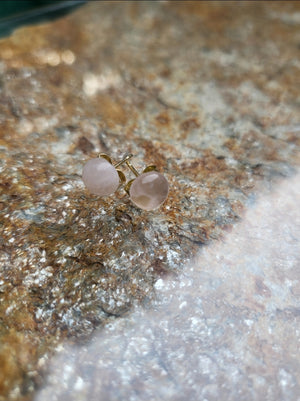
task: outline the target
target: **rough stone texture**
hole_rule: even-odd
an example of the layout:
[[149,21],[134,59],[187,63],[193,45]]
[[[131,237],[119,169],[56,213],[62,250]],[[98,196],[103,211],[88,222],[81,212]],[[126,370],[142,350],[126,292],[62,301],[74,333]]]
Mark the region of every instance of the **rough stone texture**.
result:
[[158,280],[155,285],[157,297],[150,310],[137,308],[127,319],[119,319],[108,325],[92,339],[88,345],[67,347],[53,360],[47,386],[36,396],[36,401],[68,400],[125,400],[138,401],[142,400],[195,401],[203,400],[262,401],[299,401],[300,393],[299,325],[300,321],[299,243],[300,227],[300,173],[290,181],[283,182],[272,195],[262,197],[239,224],[222,241],[213,243],[201,250],[193,262],[186,266],[183,274],[176,280],[166,278]]
[[[299,91],[299,2],[243,2],[239,3],[207,2],[126,2],[92,2],[66,18],[44,25],[19,29],[10,37],[0,41],[0,299],[0,400],[30,400],[37,388],[44,385],[51,357],[67,341],[71,343],[86,342],[86,351],[69,349],[65,370],[72,378],[57,389],[58,399],[66,399],[58,392],[67,389],[83,400],[105,393],[108,399],[124,399],[132,391],[136,395],[153,393],[153,399],[182,399],[182,395],[223,400],[278,399],[293,400],[299,397],[299,270],[299,210],[299,188],[294,177],[299,161],[300,104]],[[157,212],[146,212],[134,207],[122,189],[114,196],[103,199],[88,195],[81,180],[82,165],[99,152],[107,152],[117,161],[127,152],[133,153],[138,170],[154,163],[170,182],[169,198]],[[281,218],[282,225],[257,223],[256,235],[263,240],[251,242],[251,219],[244,218],[244,213],[269,192],[276,194],[283,206],[270,204]],[[239,241],[227,241],[225,252],[222,243],[235,222],[240,220],[245,229],[237,235],[253,245],[246,253],[239,253]],[[111,364],[102,382],[92,379],[103,374],[97,350],[110,336],[117,341],[110,356],[107,346],[102,367]],[[135,313],[143,315],[145,308],[152,331],[143,351],[143,336],[134,336],[139,320]],[[156,299],[156,292],[166,280],[166,296],[176,306],[181,293],[188,309],[178,316],[164,297]],[[199,251],[229,253],[224,260],[197,259],[194,270],[188,266]],[[95,363],[76,378],[78,363],[96,352]],[[280,178],[289,195],[290,205],[277,189]],[[155,343],[151,350],[157,358],[157,370],[146,350]],[[150,364],[143,375],[137,375],[137,369],[145,363]],[[147,359],[135,360],[134,347]],[[55,385],[55,368],[48,381]],[[289,222],[282,236],[286,213]],[[184,277],[190,282],[191,292],[186,285]],[[95,327],[104,332],[95,336]],[[173,284],[177,299],[171,296]]]

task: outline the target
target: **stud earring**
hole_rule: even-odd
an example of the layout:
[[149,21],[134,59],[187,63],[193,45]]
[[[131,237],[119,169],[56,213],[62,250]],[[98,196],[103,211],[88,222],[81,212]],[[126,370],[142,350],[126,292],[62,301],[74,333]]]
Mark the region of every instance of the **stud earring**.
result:
[[124,184],[126,180],[124,173],[120,170],[117,167],[129,160],[133,155],[125,155],[123,159],[119,163],[114,164],[109,156],[103,153],[102,153],[96,158],[91,159],[84,165],[82,175],[82,179],[87,189],[93,194],[101,196],[106,196],[110,195],[115,192],[118,188],[120,184]]
[[169,186],[168,182],[165,177],[156,170],[156,166],[152,165],[146,167],[141,174],[137,171],[135,167],[129,162],[129,158],[125,162],[126,164],[134,174],[136,177],[135,179],[131,180],[125,185],[124,189],[129,195],[132,202],[140,208],[148,211],[156,209],[162,205],[166,199],[168,195],[169,190]]

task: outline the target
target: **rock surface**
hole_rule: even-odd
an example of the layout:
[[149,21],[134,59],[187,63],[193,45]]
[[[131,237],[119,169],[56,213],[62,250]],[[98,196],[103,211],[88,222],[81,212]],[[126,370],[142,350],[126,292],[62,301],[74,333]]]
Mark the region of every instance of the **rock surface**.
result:
[[155,285],[157,296],[150,310],[137,308],[129,317],[112,322],[94,336],[86,346],[68,346],[52,361],[46,387],[37,395],[36,401],[70,400],[121,400],[142,401],[155,400],[180,401],[187,399],[192,401],[207,400],[213,401],[298,400],[300,396],[299,325],[300,316],[299,299],[300,290],[299,275],[300,257],[299,253],[300,213],[294,215],[300,200],[300,173],[290,181],[284,182],[271,195],[261,198],[223,241],[213,243],[203,249],[177,280],[165,278],[157,281]]
[[[92,2],[66,17],[51,23],[19,29],[0,43],[0,382],[0,400],[32,400],[38,388],[47,386],[37,399],[48,399],[55,386],[57,399],[91,400],[103,395],[109,400],[126,399],[184,399],[188,393],[189,399],[250,400],[294,400],[299,397],[300,370],[299,365],[299,178],[296,174],[299,163],[300,128],[299,67],[299,4],[295,2],[133,2]],[[130,152],[139,171],[152,163],[167,177],[170,187],[169,197],[159,210],[150,213],[136,208],[121,188],[113,197],[101,198],[88,194],[81,180],[83,164],[100,152],[108,153],[115,161]],[[55,354],[64,348],[67,342],[66,365],[57,370]],[[238,221],[243,230],[230,232]],[[249,218],[253,206],[258,213]]]

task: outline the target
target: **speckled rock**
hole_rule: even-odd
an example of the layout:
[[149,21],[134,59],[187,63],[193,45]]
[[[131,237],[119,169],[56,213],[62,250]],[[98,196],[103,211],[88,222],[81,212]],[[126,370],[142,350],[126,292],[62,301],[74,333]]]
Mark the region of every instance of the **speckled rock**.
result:
[[[132,2],[91,2],[69,16],[48,24],[22,28],[0,42],[0,325],[0,400],[30,400],[37,388],[43,386],[50,358],[66,341],[74,343],[91,341],[94,331],[116,322],[126,325],[132,310],[153,307],[156,297],[155,287],[164,279],[172,280],[188,271],[188,265],[200,249],[213,249],[256,202],[257,197],[275,190],[280,179],[290,183],[299,163],[300,128],[299,115],[299,4],[294,2],[237,2]],[[138,171],[153,163],[166,177],[170,186],[168,199],[158,211],[148,212],[136,208],[122,189],[106,199],[87,194],[81,179],[83,164],[100,152],[106,152],[118,161],[127,152],[134,153]],[[233,319],[240,319],[241,309],[231,301],[240,297],[240,287],[224,276],[225,284],[222,296]],[[214,322],[207,318],[194,327],[213,333],[217,323],[221,334],[229,323],[225,320]],[[297,393],[297,376],[291,377],[277,369],[292,400]],[[296,305],[299,294],[296,283],[299,278],[291,264],[295,282],[288,286],[289,296],[285,308]],[[266,279],[260,278],[248,291],[271,291],[273,276],[266,270]],[[241,344],[241,352],[256,355],[261,344],[253,340],[250,349]],[[207,314],[211,317],[220,300],[214,292]],[[262,395],[274,377],[262,372]],[[256,259],[249,256],[248,262],[238,268],[237,273],[244,277],[244,266],[256,266]],[[261,325],[259,339],[267,340],[268,326]],[[216,376],[227,367],[225,359],[222,365],[215,365]],[[237,350],[229,342],[226,351],[234,357]],[[210,286],[211,276],[203,274],[203,286]],[[286,292],[277,291],[278,303],[285,298]],[[287,326],[290,333],[297,325],[296,319]],[[247,306],[250,315],[256,309],[255,302]],[[240,369],[244,371],[243,359],[239,353]],[[263,312],[271,319],[273,312],[267,309]],[[204,294],[199,287],[199,303]],[[284,355],[283,343],[279,343],[280,351]],[[207,364],[208,375],[214,367]],[[222,399],[216,386],[216,398]],[[296,342],[290,341],[291,353]],[[125,169],[128,179],[134,178]]]
[[243,220],[220,242],[216,241],[199,251],[197,256],[176,279],[161,278],[154,284],[157,296],[150,310],[138,308],[126,319],[113,321],[95,335],[87,346],[68,346],[53,359],[46,387],[36,396],[36,401],[70,400],[123,400],[140,401],[155,400],[178,401],[186,399],[193,401],[206,400],[258,401],[271,400],[290,401],[299,399],[300,393],[299,331],[300,317],[299,243],[300,227],[300,173],[288,181],[282,182],[271,195],[261,197],[254,207],[249,210]]

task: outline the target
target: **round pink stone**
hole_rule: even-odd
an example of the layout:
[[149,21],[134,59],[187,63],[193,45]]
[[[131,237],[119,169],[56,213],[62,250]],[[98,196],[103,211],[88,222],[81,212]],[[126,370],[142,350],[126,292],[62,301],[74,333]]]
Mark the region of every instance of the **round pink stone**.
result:
[[144,173],[137,177],[133,182],[130,188],[130,197],[133,203],[142,209],[147,210],[153,210],[159,207],[167,199],[169,187],[167,179],[161,174],[155,171],[150,172]]
[[114,166],[105,159],[103,158],[93,158],[86,163],[83,168],[82,178],[85,185],[90,192],[96,195],[105,196],[110,195],[115,192],[119,185],[119,176]]

